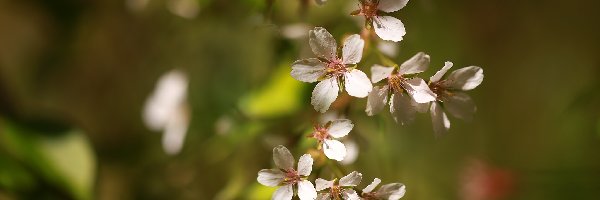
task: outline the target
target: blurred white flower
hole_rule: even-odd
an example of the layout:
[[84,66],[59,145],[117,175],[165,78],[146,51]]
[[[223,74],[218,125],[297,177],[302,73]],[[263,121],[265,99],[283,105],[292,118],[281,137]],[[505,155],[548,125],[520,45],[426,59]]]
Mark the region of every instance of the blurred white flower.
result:
[[273,158],[277,169],[263,169],[258,172],[257,181],[263,185],[273,187],[281,186],[274,193],[272,197],[273,200],[291,200],[294,194],[293,186],[297,186],[297,194],[301,200],[313,200],[317,198],[317,193],[312,183],[306,179],[310,174],[312,170],[313,160],[309,154],[305,154],[301,156],[298,162],[297,170],[294,169],[294,159],[292,155],[286,147],[279,145],[273,149]]
[[397,56],[398,52],[398,46],[396,43],[387,41],[380,41],[379,43],[378,41],[377,47],[380,52],[388,56],[393,57]]
[[455,117],[464,120],[471,120],[473,115],[477,109],[475,104],[470,97],[470,96],[463,92],[464,91],[472,90],[482,83],[484,76],[483,71],[480,67],[474,66],[465,67],[454,71],[449,74],[447,78],[442,80],[442,78],[449,69],[453,66],[453,62],[445,62],[444,67],[431,77],[430,80],[429,86],[433,92],[437,94],[437,100],[431,104],[430,111],[434,131],[437,135],[446,133],[450,126],[450,122],[442,107]]
[[346,139],[341,142],[345,145],[346,149],[346,154],[345,158],[339,162],[344,165],[348,165],[354,163],[358,157],[359,151],[359,147],[357,143],[354,140],[350,139]]
[[347,154],[345,145],[341,142],[335,139],[343,137],[347,135],[351,131],[354,126],[350,120],[346,119],[337,119],[339,120],[334,120],[327,123],[323,126],[317,125],[314,128],[314,132],[309,136],[318,140],[318,148],[320,149],[322,144],[323,153],[329,158],[334,160],[341,161],[345,158]]
[[330,189],[324,192],[319,193],[317,199],[319,200],[323,200],[338,199],[342,198],[346,200],[360,200],[360,198],[356,192],[351,188],[358,185],[362,179],[362,174],[358,172],[354,171],[349,174],[341,178],[337,181],[336,179],[329,181],[319,178],[316,179],[315,183],[317,191],[321,191],[326,189]]
[[154,131],[164,131],[163,140],[163,148],[167,154],[173,155],[180,152],[188,128],[190,117],[189,108],[187,100],[187,93],[188,81],[186,75],[182,72],[178,70],[171,70],[160,77],[156,85],[154,92],[150,95],[146,101],[143,113],[143,119],[147,127]]
[[362,194],[362,200],[397,200],[401,198],[405,195],[406,189],[405,185],[401,183],[392,183],[381,186],[377,191],[372,191],[381,183],[381,179],[375,178],[373,182],[363,189]]
[[310,31],[310,28],[307,24],[303,23],[296,23],[294,24],[286,25],[281,28],[281,35],[286,38],[289,39],[298,39],[303,38],[306,36],[308,31]]
[[324,113],[336,99],[340,90],[340,85],[344,86],[349,95],[356,97],[363,98],[367,96],[372,89],[372,85],[365,73],[361,71],[348,66],[349,65],[354,65],[360,61],[362,57],[364,42],[357,33],[348,37],[344,42],[342,50],[342,58],[338,57],[337,50],[337,43],[331,34],[325,28],[317,27],[309,32],[309,43],[313,52],[318,58],[312,58],[295,61],[292,65],[291,76],[297,80],[310,83],[320,81],[312,92],[311,103],[317,111]]
[[318,4],[316,5],[323,5],[328,2],[326,1],[328,0],[316,0],[314,1]]
[[188,19],[192,19],[196,17],[199,11],[199,5],[197,0],[167,0],[167,7],[170,12],[181,17]]
[[414,119],[416,111],[422,112],[426,112],[427,108],[427,103],[436,100],[436,95],[430,89],[427,84],[423,79],[416,77],[408,79],[407,75],[419,73],[425,71],[428,67],[430,60],[429,55],[420,52],[399,66],[398,70],[394,67],[386,67],[379,65],[374,65],[371,70],[373,83],[376,83],[384,79],[388,78],[388,83],[383,86],[375,86],[368,96],[366,112],[370,117],[380,112],[388,102],[388,97],[391,92],[391,96],[389,101],[390,107],[390,111],[394,119],[397,123],[406,124],[412,122]]
[[351,13],[354,15],[361,15],[365,17],[366,21],[366,26],[368,27],[373,26],[375,30],[375,32],[381,39],[391,41],[397,42],[401,41],[406,33],[405,28],[402,22],[398,19],[394,17],[390,16],[382,16],[379,14],[385,13],[389,13],[397,11],[403,8],[407,4],[409,0],[360,0],[360,9]]

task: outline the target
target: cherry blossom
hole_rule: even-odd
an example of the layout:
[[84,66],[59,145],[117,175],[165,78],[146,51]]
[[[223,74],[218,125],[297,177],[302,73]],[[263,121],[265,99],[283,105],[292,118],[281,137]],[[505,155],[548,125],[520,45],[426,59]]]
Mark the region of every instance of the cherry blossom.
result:
[[316,188],[317,191],[321,191],[326,190],[323,192],[319,193],[317,199],[319,200],[323,200],[338,199],[342,198],[348,200],[359,200],[360,198],[356,192],[351,188],[358,185],[362,179],[362,174],[358,172],[354,171],[349,174],[339,179],[339,181],[336,179],[330,181],[324,180],[326,179],[317,178],[315,182]]
[[425,71],[428,67],[430,60],[430,56],[420,51],[413,57],[401,64],[399,68],[393,67],[386,67],[379,65],[374,65],[371,70],[372,72],[372,82],[376,83],[384,79],[388,80],[386,85],[380,86],[375,86],[368,96],[366,112],[370,117],[380,112],[388,102],[389,95],[390,112],[397,123],[406,124],[413,121],[417,111],[422,112],[427,112],[427,107],[426,103],[436,100],[436,95],[432,92],[423,79],[416,77],[409,78],[412,74],[416,74]]
[[457,118],[465,120],[471,120],[473,115],[477,109],[475,104],[469,95],[463,92],[465,91],[472,90],[482,83],[484,76],[483,71],[480,67],[474,66],[465,67],[454,71],[448,75],[446,79],[442,79],[446,72],[453,66],[453,62],[445,62],[444,67],[433,75],[430,79],[429,87],[437,96],[437,101],[433,102],[430,107],[430,111],[434,131],[437,135],[446,133],[450,126],[450,122],[444,110],[448,111],[452,115]]
[[380,187],[376,191],[372,191],[382,182],[379,178],[375,178],[373,182],[363,189],[361,194],[362,200],[397,200],[401,198],[405,195],[406,189],[405,185],[401,183],[392,183],[384,185]]
[[363,98],[367,96],[372,89],[372,85],[365,73],[352,67],[360,61],[362,57],[364,42],[358,34],[354,34],[345,39],[342,49],[342,55],[340,58],[337,53],[337,45],[335,39],[325,28],[317,27],[309,32],[309,43],[313,52],[318,58],[301,59],[292,64],[291,76],[299,81],[312,83],[320,81],[313,90],[311,99],[311,103],[318,112],[325,113],[336,99],[340,91],[344,86],[348,94],[355,97]]
[[390,16],[384,16],[380,14],[385,13],[389,13],[397,11],[405,7],[409,0],[359,0],[360,4],[360,8],[352,13],[352,15],[360,15],[364,16],[366,20],[365,22],[367,28],[374,27],[375,32],[381,39],[391,41],[397,42],[401,41],[406,33],[404,25],[400,20],[394,17]]
[[294,186],[296,186],[297,195],[302,200],[313,200],[317,198],[317,193],[312,183],[306,179],[310,174],[312,170],[313,160],[309,154],[305,154],[299,158],[297,169],[294,169],[294,159],[292,155],[286,147],[279,145],[273,149],[273,158],[277,169],[263,169],[258,172],[257,181],[263,185],[273,187],[281,186],[273,193],[272,200],[291,200],[294,195]]
[[327,123],[323,126],[317,125],[314,128],[314,132],[309,136],[318,140],[318,147],[320,150],[321,146],[325,155],[329,158],[334,160],[341,161],[346,157],[347,153],[345,145],[341,142],[336,139],[346,136],[350,132],[354,126],[350,120],[346,119],[337,119],[339,120],[334,120]]

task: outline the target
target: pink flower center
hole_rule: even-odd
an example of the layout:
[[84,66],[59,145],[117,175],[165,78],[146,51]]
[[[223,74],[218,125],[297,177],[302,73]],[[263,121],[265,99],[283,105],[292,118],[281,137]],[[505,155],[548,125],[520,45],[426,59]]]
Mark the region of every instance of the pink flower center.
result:
[[437,96],[437,100],[443,102],[443,97],[445,96],[452,95],[443,85],[443,83],[446,81],[444,80],[441,81],[429,83],[429,87],[433,93],[434,92]]
[[330,193],[332,198],[335,199],[340,199],[341,193],[341,187],[339,185],[335,184],[330,188]]
[[301,178],[297,171],[293,169],[289,169],[285,171],[285,177],[283,182],[286,184],[295,184],[301,181]]
[[359,15],[363,15],[368,19],[370,19],[376,16],[377,16],[379,0],[363,0],[360,6],[360,11]]
[[313,128],[316,130],[312,133],[311,137],[316,139],[320,142],[324,142],[325,139],[330,139],[331,137],[328,132],[327,128],[317,125]]
[[405,78],[398,74],[393,74],[388,77],[388,84],[391,89],[395,92],[400,92],[403,90],[402,87],[402,82],[405,81]]
[[368,193],[363,193],[362,195],[362,199],[367,200],[373,200],[377,199],[376,194],[375,192],[370,192]]
[[331,77],[338,77],[343,75],[347,70],[346,66],[341,59],[337,58],[334,59],[329,61],[329,63],[327,63],[327,75]]

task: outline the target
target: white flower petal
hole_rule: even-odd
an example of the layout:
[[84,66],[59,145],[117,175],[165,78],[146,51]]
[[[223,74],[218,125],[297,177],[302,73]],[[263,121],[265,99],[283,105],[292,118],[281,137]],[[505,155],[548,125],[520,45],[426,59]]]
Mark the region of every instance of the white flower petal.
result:
[[365,73],[359,70],[355,69],[352,70],[344,74],[345,78],[345,88],[349,95],[356,97],[363,98],[367,96],[372,89],[372,84]]
[[414,120],[416,111],[416,104],[407,94],[395,92],[391,97],[390,102],[390,112],[392,115],[394,120],[398,123],[404,125],[410,123]]
[[153,131],[159,131],[164,129],[170,119],[184,101],[186,101],[187,95],[188,80],[186,74],[179,70],[175,69],[168,72],[161,76],[157,82],[155,89],[151,95],[150,95],[145,103],[143,115],[143,119],[146,125]]
[[368,116],[372,116],[378,113],[382,110],[383,110],[388,101],[388,90],[389,86],[387,85],[383,85],[385,86],[375,86],[371,92],[370,91],[369,95],[367,99],[367,103],[365,112],[366,112]]
[[258,174],[257,181],[261,184],[267,186],[273,187],[277,186],[281,183],[282,183],[285,177],[285,173],[278,169],[263,169],[258,172]]
[[443,96],[443,104],[445,109],[453,116],[457,118],[469,121],[472,120],[472,116],[473,116],[477,109],[475,104],[470,97],[470,96],[465,93],[461,92],[454,92],[450,94]]
[[388,13],[397,11],[405,7],[409,0],[379,0],[379,3],[377,8],[380,10]]
[[378,189],[375,196],[381,199],[396,200],[400,198],[404,195],[405,191],[405,187],[403,184],[397,183],[392,183],[384,185]]
[[358,34],[354,34],[350,36],[344,41],[342,52],[343,63],[346,64],[355,64],[359,62],[360,62],[363,53],[364,41]]
[[335,40],[331,34],[325,29],[321,27],[315,27],[313,30],[309,31],[309,43],[312,50],[315,55],[319,57],[328,59],[329,60],[333,60],[337,55],[336,48],[337,50],[337,44]]
[[360,200],[360,198],[358,194],[352,189],[345,189],[342,191],[342,195],[343,199],[348,200]]
[[376,186],[377,187],[381,182],[382,181],[378,178],[375,178],[372,183],[371,183],[366,187],[363,189],[363,193],[369,193],[374,190]]
[[450,127],[450,122],[447,116],[444,112],[439,103],[435,102],[431,103],[430,112],[431,115],[433,128],[436,135],[442,135],[446,133]]
[[324,76],[326,72],[326,67],[324,63],[319,60],[315,58],[309,58],[311,59],[306,59],[295,61],[292,65],[291,76],[295,79],[299,81],[312,83],[318,81],[318,79]]
[[347,175],[341,178],[340,177],[339,184],[341,186],[356,186],[361,183],[362,178],[362,174],[356,171],[353,171]]
[[358,156],[359,152],[359,147],[354,140],[344,140],[343,142],[346,148],[346,153],[347,151],[346,157],[339,163],[346,165],[347,165],[351,164],[355,162]]
[[297,171],[299,175],[306,176],[310,175],[310,174],[312,170],[313,161],[312,157],[308,154],[303,154],[305,155],[301,156],[298,162],[298,167]]
[[438,82],[444,75],[453,65],[453,63],[448,61],[446,61],[444,67],[438,71],[431,77],[429,81],[432,82]]
[[403,23],[398,19],[390,16],[376,16],[373,20],[373,24],[376,33],[381,39],[386,40],[397,42],[401,41],[406,33]]
[[373,83],[376,83],[380,81],[389,77],[392,73],[394,69],[394,67],[387,67],[376,64],[372,66],[371,71],[372,75],[371,80]]
[[328,134],[335,138],[339,138],[347,135],[352,129],[354,125],[352,124],[351,120],[345,119],[338,119],[332,121],[328,129]]
[[276,165],[279,169],[287,170],[294,169],[294,159],[292,155],[288,149],[284,146],[280,145],[273,149],[273,158]]
[[294,194],[293,189],[291,184],[290,184],[279,187],[273,194],[272,199],[273,200],[291,200]]
[[330,200],[331,198],[331,197],[330,193],[319,193],[317,197],[317,200]]
[[188,108],[187,104],[182,104],[172,115],[169,119],[166,125],[162,141],[163,148],[167,154],[172,155],[178,154],[181,150],[183,146],[184,140],[188,129],[190,117],[188,113]]
[[316,186],[316,190],[319,191],[332,187],[334,183],[334,181],[329,181],[321,178],[317,178],[315,181]]
[[324,153],[328,158],[339,161],[343,160],[346,155],[346,149],[344,144],[336,140],[326,140],[323,144],[323,149]]
[[445,86],[450,89],[463,90],[470,90],[475,88],[480,85],[484,78],[483,71],[480,67],[475,66],[471,66],[456,70],[451,73],[446,80]]
[[430,61],[430,56],[422,52],[420,52],[415,55],[400,65],[398,72],[400,74],[412,74],[419,73],[425,71],[429,67]]
[[310,181],[306,180],[304,180],[298,183],[298,195],[301,200],[313,200],[317,198],[317,193],[313,185]]
[[334,102],[338,95],[339,88],[336,76],[322,81],[318,83],[312,92],[311,103],[317,111],[323,113],[327,111],[332,103]]
[[429,87],[425,81],[420,78],[413,78],[406,81],[402,82],[402,86],[407,92],[414,100],[415,102],[420,103],[425,103],[433,101],[435,101],[437,96],[433,91],[431,91]]

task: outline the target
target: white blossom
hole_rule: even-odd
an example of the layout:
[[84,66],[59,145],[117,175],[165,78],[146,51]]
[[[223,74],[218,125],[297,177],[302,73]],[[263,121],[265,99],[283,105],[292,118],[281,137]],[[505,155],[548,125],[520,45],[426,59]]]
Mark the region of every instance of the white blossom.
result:
[[401,183],[393,183],[387,184],[382,186],[378,189],[374,191],[374,189],[381,183],[381,179],[375,178],[373,182],[363,189],[361,194],[362,200],[397,200],[401,198],[405,195],[406,189],[405,185]]
[[373,27],[376,33],[381,39],[390,41],[397,42],[401,41],[406,33],[404,25],[400,20],[394,17],[390,16],[383,16],[379,14],[384,13],[389,13],[397,11],[403,8],[408,2],[408,0],[360,0],[360,6],[359,10],[352,12],[353,15],[360,15],[364,16],[366,20],[365,23],[368,28]]
[[168,10],[174,14],[183,18],[190,19],[191,19],[195,18],[198,14],[200,9],[199,4],[197,0],[168,0],[167,2],[167,6]]
[[420,51],[414,56],[400,65],[398,68],[394,67],[387,67],[379,65],[374,65],[371,70],[372,72],[372,82],[376,83],[387,78],[387,84],[382,86],[375,86],[368,96],[366,110],[366,112],[370,117],[380,112],[389,101],[390,108],[390,112],[397,123],[406,124],[413,121],[416,112],[426,112],[427,103],[436,100],[436,94],[431,91],[427,84],[423,79],[416,77],[410,78],[409,75],[420,73],[427,69],[430,61],[430,56]]
[[346,157],[347,153],[346,147],[341,141],[335,140],[347,135],[351,131],[354,126],[350,120],[346,119],[339,119],[330,121],[323,126],[317,125],[314,128],[314,132],[309,136],[318,140],[318,148],[323,150],[324,154],[329,158],[334,160],[341,161]]
[[177,70],[173,70],[168,72],[160,77],[153,92],[146,101],[143,113],[143,119],[147,127],[154,131],[164,131],[162,142],[164,151],[168,154],[173,155],[179,153],[183,145],[190,119],[189,108],[187,100],[187,93],[188,81],[186,75],[181,71]]
[[305,154],[299,158],[297,169],[294,169],[294,159],[292,155],[286,147],[279,145],[273,149],[273,158],[277,169],[263,169],[258,172],[257,181],[263,185],[273,187],[281,186],[273,193],[272,200],[291,200],[294,195],[294,191],[293,187],[296,187],[298,197],[302,200],[313,200],[317,198],[317,193],[312,183],[306,179],[310,174],[312,170],[313,160],[309,154]]
[[339,162],[344,165],[348,165],[354,163],[358,157],[359,151],[359,147],[357,143],[354,140],[350,139],[346,139],[341,142],[345,145],[346,149],[346,154],[345,158]]
[[325,28],[317,27],[309,32],[309,43],[313,52],[318,58],[301,59],[292,64],[291,76],[297,80],[311,83],[319,81],[312,93],[311,103],[317,111],[323,113],[327,111],[332,103],[335,101],[340,91],[340,86],[344,87],[348,94],[355,97],[363,98],[367,96],[372,89],[372,85],[365,73],[352,67],[360,61],[362,57],[364,42],[358,34],[354,34],[345,39],[342,49],[342,54],[339,58],[337,51],[337,43],[331,34]]
[[476,106],[470,97],[464,91],[472,90],[482,83],[484,76],[483,71],[480,67],[474,66],[465,67],[454,71],[448,75],[446,79],[442,79],[446,72],[453,66],[453,62],[445,62],[445,66],[430,78],[429,86],[433,92],[437,94],[437,101],[431,104],[430,111],[434,131],[437,135],[446,133],[450,127],[450,123],[444,109],[450,113],[454,117],[465,120],[471,120],[473,115],[477,110]]
[[358,172],[354,171],[349,174],[339,179],[339,181],[336,179],[329,181],[319,178],[315,181],[316,189],[317,191],[321,191],[326,190],[318,194],[318,200],[323,200],[338,199],[342,198],[346,200],[359,200],[360,198],[356,192],[351,188],[358,185],[362,179],[362,174]]

